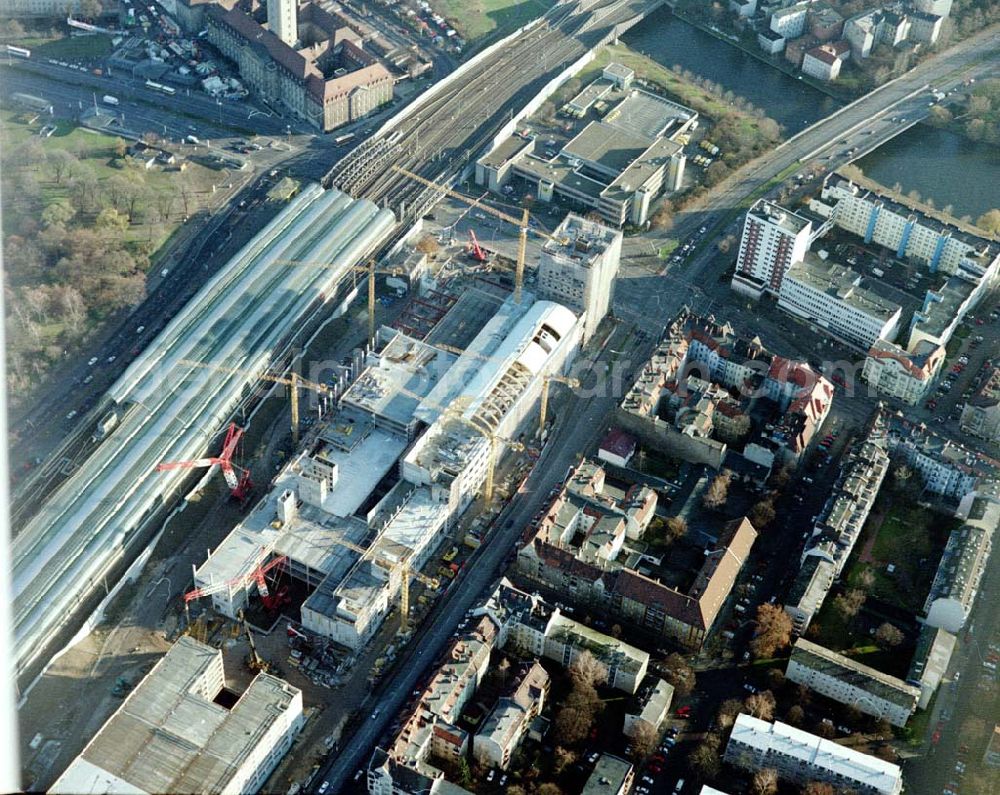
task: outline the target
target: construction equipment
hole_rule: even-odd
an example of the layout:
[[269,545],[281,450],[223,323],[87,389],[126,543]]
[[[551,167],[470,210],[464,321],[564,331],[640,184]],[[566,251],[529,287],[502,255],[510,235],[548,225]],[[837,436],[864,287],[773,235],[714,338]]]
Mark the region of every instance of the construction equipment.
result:
[[239,619],[242,625],[248,641],[249,651],[245,661],[248,668],[252,673],[276,673],[274,667],[260,656],[257,650],[251,631],[243,613],[242,609],[239,613]]
[[[156,471],[165,471],[206,467],[219,465],[222,471],[233,498],[243,502],[248,498],[253,486],[249,470],[236,466],[232,460],[236,448],[244,433],[244,429],[230,422],[219,456],[203,458],[187,461],[163,462],[157,465]],[[241,474],[237,476],[235,469],[240,469]]]
[[[520,219],[482,203],[479,199],[473,199],[399,166],[393,165],[393,170],[417,182],[478,209],[513,224],[519,228],[519,239],[518,254],[515,271],[515,287],[514,294],[516,303],[520,303],[523,284],[527,236],[530,223],[530,216],[527,208]],[[560,245],[564,245],[569,241],[561,239],[535,228],[536,234],[543,238],[554,241]]]
[[579,388],[580,384],[578,378],[558,375],[544,375],[542,381],[542,388],[540,404],[539,423],[539,434],[544,432],[547,415],[547,409],[550,383],[553,381],[569,386],[571,388]]
[[[299,400],[298,393],[299,388],[305,388],[322,395],[330,394],[331,389],[325,385],[313,382],[292,371],[287,378],[264,373],[257,376],[259,379],[283,385],[289,386],[291,406],[291,424],[293,445],[298,446],[300,433]],[[181,360],[181,364],[208,369],[219,372],[235,374],[249,374],[250,371],[239,368],[232,368],[185,359]]]
[[470,242],[468,250],[468,253],[471,258],[479,262],[488,262],[488,254],[482,249],[476,236],[474,230],[470,229],[469,232]]
[[[269,609],[276,603],[276,597],[272,597],[266,581],[266,575],[272,571],[287,564],[288,560],[286,556],[278,556],[265,563],[259,561],[249,572],[240,574],[229,580],[189,591],[183,596],[186,616],[189,620],[189,604],[194,600],[226,590],[237,590],[247,586],[251,580],[256,583],[264,605]],[[262,559],[265,554],[262,547],[261,552]]]

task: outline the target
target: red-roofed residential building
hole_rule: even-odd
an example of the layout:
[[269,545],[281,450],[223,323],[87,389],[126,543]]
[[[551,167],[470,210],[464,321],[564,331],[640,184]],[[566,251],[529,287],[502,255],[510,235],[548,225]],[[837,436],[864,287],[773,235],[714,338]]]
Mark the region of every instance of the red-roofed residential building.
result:
[[911,405],[919,403],[928,393],[946,358],[945,348],[929,340],[920,340],[911,353],[895,344],[884,340],[877,340],[869,351],[863,366],[862,376],[876,391]]
[[326,132],[359,119],[392,99],[394,79],[376,57],[363,50],[361,35],[343,24],[341,19],[308,2],[298,7],[298,47],[290,46],[238,7],[210,6],[205,13],[208,40],[227,58],[236,64],[243,80],[251,89],[272,105],[285,109],[315,127]]
[[598,458],[620,467],[626,467],[638,448],[638,441],[632,436],[619,428],[613,428],[601,442],[598,453]]
[[849,58],[850,48],[845,42],[837,42],[836,44],[826,43],[808,50],[804,55],[802,62],[802,72],[821,80],[828,81],[836,80],[839,76],[842,65]]

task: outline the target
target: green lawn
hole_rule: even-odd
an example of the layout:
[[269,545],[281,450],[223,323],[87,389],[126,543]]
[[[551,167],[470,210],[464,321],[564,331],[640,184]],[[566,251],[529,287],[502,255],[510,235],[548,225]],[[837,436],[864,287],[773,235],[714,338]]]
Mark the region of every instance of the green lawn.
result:
[[555,4],[555,0],[438,0],[433,5],[435,11],[445,18],[468,43],[492,34],[506,34],[536,18],[541,16]]
[[[855,548],[856,557],[847,574],[847,583],[853,587],[861,587],[865,570],[871,571],[875,579],[870,591],[871,595],[908,610],[918,610],[926,598],[944,546],[952,529],[959,524],[958,520],[923,509],[898,499],[892,506],[880,525],[867,528]],[[871,551],[872,563],[861,562],[860,555],[872,532],[877,532]],[[891,574],[887,569],[890,564],[895,567]]]
[[679,247],[679,241],[675,239],[671,238],[665,241],[663,246],[661,246],[658,252],[658,257],[661,259],[666,259]]
[[111,37],[104,34],[96,34],[92,36],[66,37],[54,39],[27,39],[20,45],[32,50],[32,59],[43,58],[53,58],[58,60],[79,61],[89,61],[105,57],[110,54],[112,47]]

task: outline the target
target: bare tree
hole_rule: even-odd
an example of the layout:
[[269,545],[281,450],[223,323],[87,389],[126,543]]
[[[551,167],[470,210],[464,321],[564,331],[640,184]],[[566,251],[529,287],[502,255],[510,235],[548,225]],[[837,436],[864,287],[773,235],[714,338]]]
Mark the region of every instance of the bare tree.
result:
[[887,649],[895,647],[901,644],[904,639],[904,634],[895,626],[888,622],[884,622],[877,629],[874,637],[879,646]]
[[777,792],[778,786],[778,779],[777,770],[770,768],[764,768],[754,773],[751,782],[751,791],[752,795],[773,795]]
[[729,729],[734,723],[736,718],[743,710],[744,705],[742,701],[738,699],[728,699],[721,704],[717,714],[716,723],[723,729]]
[[635,726],[631,739],[633,761],[638,763],[647,758],[652,754],[656,747],[658,737],[655,731],[649,724],[644,721],[639,721]]
[[592,688],[606,682],[608,678],[608,669],[603,663],[596,659],[590,651],[584,650],[570,665],[568,671],[575,687],[585,685]]
[[672,543],[680,539],[686,534],[688,527],[686,520],[680,516],[674,516],[667,518],[664,524],[664,536],[667,543]]
[[836,596],[833,603],[833,607],[842,617],[846,621],[853,619],[860,611],[866,600],[866,594],[861,589],[848,589],[850,590]]
[[690,694],[694,689],[696,681],[696,675],[694,669],[681,654],[675,652],[668,655],[664,661],[664,678],[674,689],[676,695],[681,696]]
[[756,618],[757,626],[755,635],[750,644],[751,653],[757,658],[771,657],[776,651],[783,648],[789,644],[791,639],[792,625],[791,619],[781,606],[769,604],[763,604],[758,607]]
[[797,704],[795,704],[789,708],[785,718],[786,722],[793,726],[801,726],[804,720],[805,714],[803,707]]
[[776,510],[771,499],[765,499],[756,503],[752,508],[749,514],[749,518],[754,527],[758,529],[762,529],[771,523],[776,517]]
[[721,769],[720,747],[721,739],[718,735],[708,734],[691,753],[688,760],[692,772],[701,779],[712,779],[718,775]]
[[716,510],[724,506],[728,497],[728,493],[733,473],[729,470],[722,470],[713,478],[708,487],[703,498],[703,503],[706,508]]
[[745,709],[748,713],[761,720],[769,721],[773,720],[776,703],[775,697],[771,691],[764,691],[749,695],[744,703]]
[[835,791],[833,786],[827,782],[811,781],[804,785],[801,791],[801,795],[835,795]]
[[60,149],[49,152],[46,156],[46,163],[53,177],[57,184],[61,184],[63,179],[73,172],[79,165],[79,161],[76,157],[65,150]]

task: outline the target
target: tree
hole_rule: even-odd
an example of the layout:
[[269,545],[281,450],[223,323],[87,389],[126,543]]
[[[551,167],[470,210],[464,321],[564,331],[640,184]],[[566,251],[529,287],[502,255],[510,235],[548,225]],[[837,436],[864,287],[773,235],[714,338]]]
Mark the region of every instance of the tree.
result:
[[773,795],[777,792],[778,784],[778,779],[777,770],[770,768],[764,768],[754,773],[751,782],[751,791],[752,795]]
[[575,689],[584,685],[593,688],[607,681],[608,677],[608,669],[603,663],[596,659],[590,651],[584,650],[571,664],[568,671]]
[[544,782],[537,787],[536,791],[537,795],[563,795],[563,791],[561,787],[554,783],[550,782]]
[[58,149],[50,152],[45,156],[46,163],[56,183],[61,184],[64,177],[68,176],[73,170],[79,166],[79,161],[75,156],[64,150]]
[[842,617],[846,621],[853,619],[860,611],[866,600],[866,596],[865,592],[859,589],[850,589],[845,592],[836,596],[833,603],[833,607]]
[[665,232],[671,230],[674,224],[673,211],[672,203],[668,200],[665,200],[651,217],[650,222],[651,228],[656,230]]
[[728,470],[723,470],[716,475],[710,483],[703,498],[703,506],[709,509],[714,510],[722,508],[725,504],[728,497],[728,493],[732,477],[732,473]]
[[766,673],[766,677],[769,689],[773,690],[781,688],[785,683],[786,680],[784,672],[779,668],[769,668]]
[[126,141],[120,137],[115,139],[114,145],[114,151],[117,157],[124,158],[128,150],[128,146]]
[[631,744],[633,749],[632,756],[634,762],[638,763],[650,756],[656,748],[658,738],[656,732],[649,724],[644,721],[640,721],[636,723],[631,739]]
[[554,771],[557,775],[575,763],[579,756],[571,750],[560,746],[556,746],[553,756],[554,761],[553,766]]
[[688,758],[689,765],[694,775],[702,779],[711,779],[717,776],[721,769],[721,761],[719,751],[722,739],[717,735],[711,734],[706,736],[692,752]]
[[668,518],[664,524],[664,536],[667,543],[673,543],[681,538],[686,534],[688,527],[686,520],[680,516],[673,516]]
[[1000,209],[994,208],[983,214],[976,220],[975,225],[981,229],[991,234],[996,235],[1000,234]]
[[747,697],[744,704],[746,712],[761,720],[768,721],[773,720],[776,703],[775,697],[772,692],[766,690],[761,692],[752,694]]
[[716,722],[721,729],[728,729],[733,725],[737,716],[742,712],[744,706],[741,700],[733,698],[734,699],[728,699],[721,704],[716,718]]
[[675,652],[668,655],[664,661],[665,674],[664,678],[674,689],[676,695],[681,696],[690,694],[694,689],[696,681],[695,671],[681,654]]
[[935,105],[930,109],[928,116],[928,121],[932,126],[939,127],[946,127],[952,120],[952,113],[946,108],[939,105]]
[[835,795],[835,791],[832,785],[825,782],[811,781],[802,786],[801,795]]
[[782,607],[771,604],[762,604],[757,609],[756,619],[757,627],[753,638],[750,643],[750,649],[755,658],[765,658],[773,656],[776,651],[785,647],[790,643],[792,630],[792,620]]
[[877,628],[874,638],[879,645],[885,649],[894,648],[904,641],[904,634],[895,626],[889,622],[885,622]]
[[825,739],[830,739],[836,734],[833,725],[829,720],[824,721],[820,720],[815,727],[814,733]]
[[773,503],[771,499],[766,499],[758,502],[754,505],[749,514],[749,518],[754,527],[759,530],[765,527],[775,519],[776,515],[776,511]]
[[557,742],[564,746],[572,746],[578,744],[588,735],[592,721],[592,713],[585,709],[567,704],[558,711],[555,720],[555,735]]
[[798,727],[802,725],[805,715],[804,708],[797,704],[794,704],[788,711],[785,719],[790,725]]
[[729,166],[721,160],[715,160],[705,171],[705,183],[711,187],[717,185],[729,176],[731,170]]
[[103,8],[100,0],[81,0],[80,7],[80,12],[83,17],[87,19],[97,19],[103,12]]
[[76,215],[76,210],[66,202],[61,201],[57,201],[46,206],[41,215],[41,222],[46,226],[59,225],[64,226]]
[[129,223],[128,218],[113,207],[107,207],[100,211],[97,216],[94,223],[95,228],[104,232],[122,234],[128,229]]

